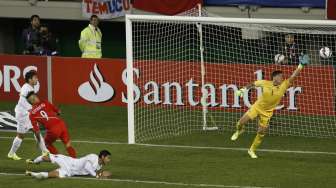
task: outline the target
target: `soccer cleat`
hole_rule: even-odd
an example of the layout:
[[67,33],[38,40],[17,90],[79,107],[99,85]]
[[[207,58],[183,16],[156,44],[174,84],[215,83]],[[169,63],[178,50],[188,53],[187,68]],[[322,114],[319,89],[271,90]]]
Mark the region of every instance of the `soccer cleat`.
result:
[[231,137],[231,139],[232,141],[236,141],[240,135],[244,132],[243,128],[242,130],[239,131],[238,129]]
[[30,159],[26,159],[25,163],[26,161],[26,172],[30,172],[28,171],[31,170],[31,165],[34,164],[34,161]]
[[31,159],[26,159],[26,164],[35,164],[33,160]]
[[23,158],[20,158],[20,157],[15,154],[17,153],[12,154],[8,153],[7,157],[10,159],[16,160],[20,160]]
[[32,176],[32,172],[27,170],[26,169],[25,175],[28,176]]
[[248,151],[249,156],[253,159],[259,158],[258,157],[255,153],[255,152],[250,149]]

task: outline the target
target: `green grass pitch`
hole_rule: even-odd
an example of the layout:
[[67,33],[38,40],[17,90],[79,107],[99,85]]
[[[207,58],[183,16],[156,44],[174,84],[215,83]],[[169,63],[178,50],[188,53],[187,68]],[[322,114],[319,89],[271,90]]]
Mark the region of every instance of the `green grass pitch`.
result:
[[[297,188],[336,187],[336,140],[298,137],[272,136],[266,137],[259,153],[260,158],[256,160],[249,159],[244,148],[248,148],[255,134],[245,134],[234,144],[229,139],[231,133],[223,132],[207,132],[154,141],[149,145],[127,145],[127,125],[126,108],[108,107],[61,105],[63,119],[67,122],[74,146],[77,150],[79,156],[89,153],[96,153],[103,148],[112,151],[112,162],[105,168],[113,173],[113,178],[105,181],[90,178],[68,179],[36,180],[22,175],[26,167],[24,161],[9,161],[6,156],[15,133],[9,132],[0,132],[0,187],[12,188],[31,187],[38,188],[55,187],[59,188],[78,187],[120,187],[124,188],[133,187],[159,188],[180,187],[270,187]],[[39,154],[38,148],[29,133],[18,152],[19,156],[26,158],[32,158]],[[50,164],[41,164],[32,169],[36,171],[46,171],[56,168]],[[0,102],[0,111],[13,109],[15,104]],[[186,147],[165,147],[156,145],[174,145],[201,146],[196,148]],[[63,146],[57,143],[60,152],[64,153]],[[203,148],[211,145],[213,148]]]

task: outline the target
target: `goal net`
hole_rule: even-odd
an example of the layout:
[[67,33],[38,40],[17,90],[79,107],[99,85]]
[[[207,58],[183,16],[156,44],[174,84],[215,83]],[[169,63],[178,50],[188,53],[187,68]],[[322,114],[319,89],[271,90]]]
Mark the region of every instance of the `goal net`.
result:
[[[310,58],[310,65],[305,67],[294,84],[287,91],[270,122],[269,134],[274,135],[314,137],[336,137],[335,60],[334,56],[328,53],[328,49],[336,55],[336,23],[331,21],[288,20],[223,18],[207,17],[126,15],[127,52],[127,66],[129,143],[139,143],[151,140],[171,137],[212,130],[220,132],[232,132],[235,128],[235,124],[248,109],[262,92],[261,88],[251,90],[245,93],[243,98],[234,95],[235,91],[253,81],[263,79],[269,80],[271,72],[275,70],[281,70],[287,78],[297,67],[300,54],[307,54]],[[258,124],[258,119],[250,122],[246,127],[247,132],[255,132]]]

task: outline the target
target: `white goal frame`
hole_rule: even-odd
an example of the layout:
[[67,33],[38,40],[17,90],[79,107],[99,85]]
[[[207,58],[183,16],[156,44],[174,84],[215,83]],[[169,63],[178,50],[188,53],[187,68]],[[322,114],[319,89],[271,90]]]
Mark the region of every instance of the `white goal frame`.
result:
[[[202,33],[201,24],[210,23],[231,23],[252,24],[293,25],[297,26],[302,25],[307,26],[311,25],[312,26],[336,26],[336,21],[326,20],[309,20],[287,19],[266,19],[244,18],[235,18],[213,17],[198,17],[176,16],[169,16],[147,15],[132,15],[128,14],[125,16],[126,32],[126,49],[127,77],[127,96],[128,106],[127,104],[128,112],[128,143],[132,144],[136,143],[135,136],[134,108],[133,71],[133,45],[132,40],[133,34],[132,25],[132,21],[144,21],[148,22],[157,21],[172,21],[185,22],[198,24],[201,25],[199,29]],[[203,129],[206,128],[206,122],[202,122],[204,125]],[[206,109],[203,107],[204,114],[206,113]],[[202,53],[202,49],[200,49],[200,53]],[[202,41],[199,42],[202,43]]]

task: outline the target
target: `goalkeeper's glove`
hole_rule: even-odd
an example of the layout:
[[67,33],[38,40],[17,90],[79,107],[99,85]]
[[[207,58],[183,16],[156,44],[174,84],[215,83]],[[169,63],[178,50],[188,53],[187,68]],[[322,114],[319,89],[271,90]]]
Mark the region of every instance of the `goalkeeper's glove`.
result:
[[304,55],[299,56],[299,64],[298,68],[301,69],[306,65],[308,65],[310,63],[310,59],[308,55],[306,54],[302,54]]
[[243,88],[242,88],[234,93],[236,94],[234,95],[241,97],[243,97],[244,94],[247,89],[245,87]]

